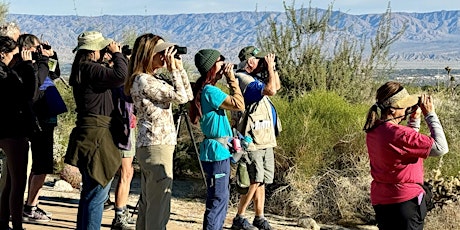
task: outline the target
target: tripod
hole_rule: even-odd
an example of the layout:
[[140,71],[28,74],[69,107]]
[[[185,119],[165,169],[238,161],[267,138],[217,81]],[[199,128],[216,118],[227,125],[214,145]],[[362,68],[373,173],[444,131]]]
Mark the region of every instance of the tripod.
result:
[[199,153],[195,140],[192,129],[190,118],[185,108],[185,104],[180,104],[179,107],[179,111],[175,114],[177,115],[176,128],[177,135],[179,138],[180,132],[180,128],[181,120],[184,119],[186,124],[189,135],[193,144],[194,148],[198,161],[203,179],[204,181],[205,187],[207,187],[207,184],[205,175],[202,164],[201,163],[199,157]]

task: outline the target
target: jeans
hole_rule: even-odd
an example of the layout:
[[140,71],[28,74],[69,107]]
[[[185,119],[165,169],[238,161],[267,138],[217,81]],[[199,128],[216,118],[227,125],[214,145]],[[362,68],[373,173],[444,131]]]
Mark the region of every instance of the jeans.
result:
[[110,191],[112,180],[104,187],[91,178],[86,170],[80,169],[82,176],[82,191],[81,191],[77,217],[77,230],[99,230],[101,227],[102,216],[104,207],[104,203],[108,198],[108,192]]
[[229,197],[230,159],[220,161],[212,162],[202,162],[203,168],[206,174],[207,187],[206,208],[205,215],[204,213],[203,229],[208,230],[221,230],[223,226],[227,213]]

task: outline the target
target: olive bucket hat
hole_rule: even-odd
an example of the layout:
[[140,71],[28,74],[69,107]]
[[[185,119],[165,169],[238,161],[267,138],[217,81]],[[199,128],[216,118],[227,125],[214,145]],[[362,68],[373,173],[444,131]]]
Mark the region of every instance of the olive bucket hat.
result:
[[91,51],[101,50],[112,42],[114,40],[104,38],[103,36],[100,32],[94,31],[85,31],[78,36],[78,43],[77,47],[74,48],[73,52],[75,52],[79,50],[93,50]]
[[239,53],[238,56],[241,62],[242,62],[249,59],[250,57],[263,58],[269,54],[268,52],[261,51],[257,48],[253,46],[246,46],[248,47],[244,47]]

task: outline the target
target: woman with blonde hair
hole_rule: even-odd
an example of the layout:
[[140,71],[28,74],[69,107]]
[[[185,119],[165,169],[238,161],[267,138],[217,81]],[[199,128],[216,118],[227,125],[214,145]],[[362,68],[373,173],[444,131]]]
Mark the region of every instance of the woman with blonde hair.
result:
[[[415,95],[410,95],[400,83],[391,81],[381,86],[377,91],[375,104],[370,108],[364,128],[366,135],[366,141],[371,168],[371,173],[373,180],[371,184],[371,202],[375,211],[378,227],[382,230],[396,230],[423,229],[423,224],[427,211],[426,207],[425,192],[421,185],[424,183],[423,160],[430,156],[440,156],[448,152],[447,142],[440,122],[434,110],[433,96],[423,94],[419,97]],[[419,133],[421,112],[430,130],[431,136]],[[408,126],[399,124],[409,116]]]
[[[132,97],[136,111],[138,132],[136,146],[136,157],[139,162],[141,170],[141,192],[139,204],[139,212],[136,224],[136,229],[166,229],[170,214],[170,205],[173,176],[173,153],[175,148],[177,135],[172,112],[172,103],[183,104],[193,99],[190,83],[180,57],[176,55],[176,50],[173,43],[165,42],[162,37],[149,33],[138,37],[134,44],[128,70],[129,74],[125,86],[125,94]],[[169,72],[171,83],[160,73],[165,68]]]

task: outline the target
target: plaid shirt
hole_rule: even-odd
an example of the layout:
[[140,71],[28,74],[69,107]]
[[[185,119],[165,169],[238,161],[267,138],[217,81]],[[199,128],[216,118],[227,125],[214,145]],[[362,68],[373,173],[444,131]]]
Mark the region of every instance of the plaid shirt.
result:
[[174,70],[172,73],[172,86],[163,80],[157,75],[152,75],[143,73],[136,76],[131,91],[131,95],[133,99],[136,111],[136,115],[138,119],[138,134],[136,147],[156,145],[176,145],[177,134],[173,119],[171,104],[174,103],[183,104],[193,99],[193,95],[186,71],[184,70]]

